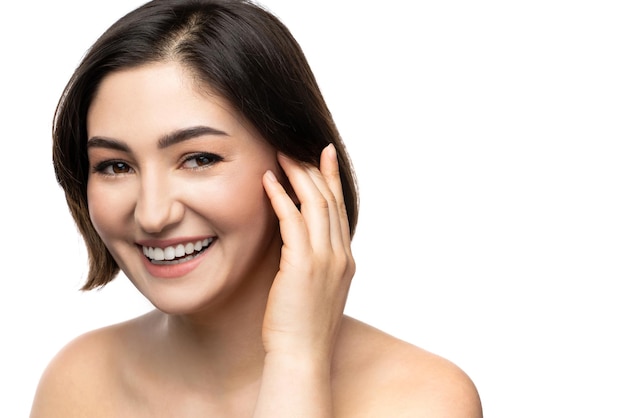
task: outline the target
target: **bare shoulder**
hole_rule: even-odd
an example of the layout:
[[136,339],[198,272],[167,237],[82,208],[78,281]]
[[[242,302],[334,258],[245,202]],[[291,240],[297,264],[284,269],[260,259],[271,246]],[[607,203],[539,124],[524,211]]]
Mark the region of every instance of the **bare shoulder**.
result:
[[427,351],[393,337],[381,331],[353,319],[347,317],[339,340],[335,382],[337,402],[337,416],[346,417],[377,417],[382,416],[413,417],[482,418],[482,409],[478,391],[469,376],[460,368],[450,361]]
[[109,404],[116,398],[111,389],[119,386],[120,378],[120,357],[125,337],[136,324],[137,319],[88,332],[72,340],[58,352],[48,365],[42,375],[37,388],[31,411],[31,418],[46,417],[92,417],[103,416],[111,409]]

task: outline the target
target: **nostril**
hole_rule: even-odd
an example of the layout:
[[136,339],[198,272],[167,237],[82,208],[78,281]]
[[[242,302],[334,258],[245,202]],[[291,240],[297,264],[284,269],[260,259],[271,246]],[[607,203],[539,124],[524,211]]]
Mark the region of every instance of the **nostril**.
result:
[[163,194],[148,198],[145,196],[138,201],[134,215],[135,221],[144,232],[151,234],[157,234],[162,232],[170,227],[179,223],[182,219],[184,215],[184,206],[178,200],[170,198]]

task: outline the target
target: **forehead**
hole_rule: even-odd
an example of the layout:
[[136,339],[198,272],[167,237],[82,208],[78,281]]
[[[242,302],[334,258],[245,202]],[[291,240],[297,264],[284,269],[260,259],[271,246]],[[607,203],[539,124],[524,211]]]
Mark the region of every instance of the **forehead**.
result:
[[88,135],[126,136],[141,131],[142,135],[150,134],[159,135],[165,132],[188,126],[210,123],[218,126],[223,130],[231,130],[248,125],[240,114],[223,98],[211,91],[210,86],[201,86],[193,76],[179,64],[174,62],[153,63],[134,68],[125,69],[111,73],[102,80],[88,110],[87,117],[87,127]]

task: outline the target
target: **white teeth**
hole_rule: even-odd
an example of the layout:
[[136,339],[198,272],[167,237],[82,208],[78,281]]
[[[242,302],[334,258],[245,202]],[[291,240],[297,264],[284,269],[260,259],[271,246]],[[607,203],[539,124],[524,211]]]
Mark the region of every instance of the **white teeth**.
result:
[[[191,242],[184,244],[179,244],[175,246],[169,246],[164,248],[143,246],[142,249],[144,255],[151,260],[157,262],[169,261],[180,262],[180,257],[188,256],[201,251],[208,246],[213,240],[212,238],[208,238],[201,241]],[[190,259],[188,257],[183,260]]]
[[163,249],[159,248],[154,248],[153,259],[157,261],[161,261],[165,259],[165,253]]
[[170,246],[171,247],[166,247],[164,251],[164,256],[165,260],[172,260],[176,257],[175,252],[175,248]]

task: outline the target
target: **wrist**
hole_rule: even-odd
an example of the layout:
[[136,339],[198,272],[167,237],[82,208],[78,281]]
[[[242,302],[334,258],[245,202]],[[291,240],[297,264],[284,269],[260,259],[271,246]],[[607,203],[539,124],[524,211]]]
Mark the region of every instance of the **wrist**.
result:
[[305,375],[313,377],[326,378],[330,378],[331,362],[331,357],[325,354],[314,352],[296,351],[292,352],[280,351],[267,352],[265,358],[264,365],[265,371],[269,368],[279,370],[292,375]]
[[324,360],[323,356],[307,355],[302,352],[271,352],[266,354],[260,390],[254,417],[268,417],[277,418],[298,416],[304,418],[332,417],[332,399],[330,361]]

